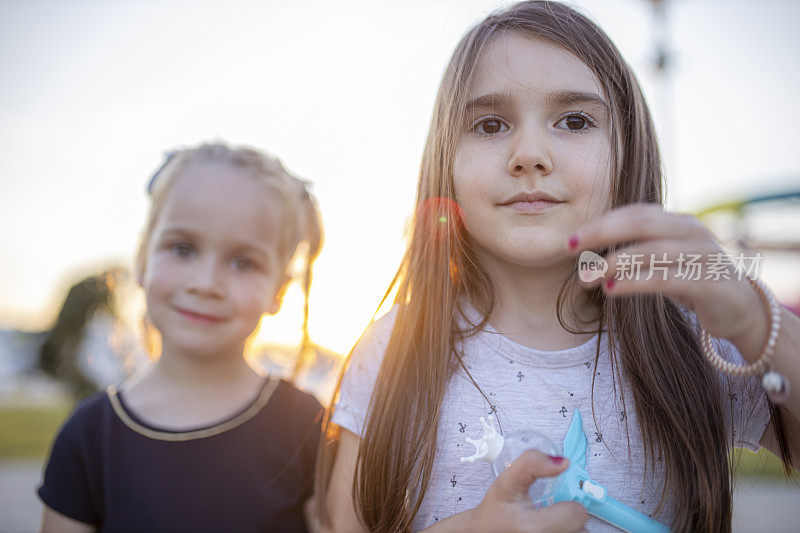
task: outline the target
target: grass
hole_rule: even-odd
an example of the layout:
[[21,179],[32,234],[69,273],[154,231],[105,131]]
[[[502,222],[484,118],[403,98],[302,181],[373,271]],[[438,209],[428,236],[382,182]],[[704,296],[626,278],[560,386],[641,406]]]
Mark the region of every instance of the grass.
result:
[[0,459],[9,458],[34,458],[43,459],[49,452],[52,440],[60,426],[71,411],[71,406],[53,408],[31,407],[12,408],[6,407],[0,408]]
[[[782,464],[779,458],[764,448],[761,448],[758,453],[742,448],[734,450],[731,454],[731,460],[735,462],[739,460],[736,470],[737,477],[758,477],[779,479],[785,477]],[[800,474],[795,469],[795,477],[797,478]]]

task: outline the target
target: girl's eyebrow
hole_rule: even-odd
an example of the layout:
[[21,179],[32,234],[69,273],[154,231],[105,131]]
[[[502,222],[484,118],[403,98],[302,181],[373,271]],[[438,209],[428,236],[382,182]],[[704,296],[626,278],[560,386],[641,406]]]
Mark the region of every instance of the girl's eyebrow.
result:
[[268,258],[275,253],[272,248],[249,243],[245,241],[239,241],[232,247],[239,253],[250,254],[254,254],[264,258]]
[[500,108],[509,107],[513,100],[513,97],[510,92],[506,91],[502,92],[494,92],[485,94],[470,100],[467,102],[466,107],[469,110],[476,108],[485,108],[489,109],[494,108]]
[[551,103],[566,105],[578,103],[586,103],[595,104],[601,107],[607,114],[610,110],[609,106],[603,98],[596,93],[579,91],[559,91],[550,93],[547,98]]
[[180,227],[171,226],[161,230],[161,236],[165,237],[177,236],[189,238],[195,237],[195,234],[190,230]]
[[[590,92],[566,90],[553,92],[546,96],[546,100],[552,104],[568,105],[579,103],[586,103],[595,104],[601,107],[607,113],[611,110],[604,99],[596,93]],[[469,110],[477,108],[489,108],[487,109],[509,107],[514,99],[513,95],[507,91],[495,92],[485,94],[468,101],[465,107]]]

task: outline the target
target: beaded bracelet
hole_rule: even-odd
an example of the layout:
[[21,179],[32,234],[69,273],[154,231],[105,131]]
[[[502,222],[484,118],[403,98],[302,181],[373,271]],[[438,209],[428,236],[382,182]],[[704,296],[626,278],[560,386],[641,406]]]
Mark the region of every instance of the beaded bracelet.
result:
[[784,403],[788,399],[790,392],[789,382],[786,378],[772,369],[771,358],[780,331],[781,319],[781,310],[780,305],[771,290],[758,279],[747,276],[747,280],[759,294],[768,306],[770,313],[770,331],[765,347],[757,360],[749,365],[739,366],[722,359],[712,344],[711,336],[701,327],[701,345],[705,357],[714,368],[724,373],[739,377],[745,377],[757,374],[762,374],[762,385],[771,401],[776,404]]

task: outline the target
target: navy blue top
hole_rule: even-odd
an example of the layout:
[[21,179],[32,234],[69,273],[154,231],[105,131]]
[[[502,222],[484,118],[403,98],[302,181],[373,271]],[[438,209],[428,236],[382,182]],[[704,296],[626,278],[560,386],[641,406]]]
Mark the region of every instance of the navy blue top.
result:
[[151,426],[139,419],[127,408],[121,395],[110,387],[108,392],[96,393],[83,400],[62,428],[54,443],[38,495],[47,506],[66,516],[95,526],[102,531],[306,531],[302,507],[311,494],[313,472],[323,410],[318,401],[285,381],[267,379],[253,402],[231,418],[212,426],[185,431],[171,431]]

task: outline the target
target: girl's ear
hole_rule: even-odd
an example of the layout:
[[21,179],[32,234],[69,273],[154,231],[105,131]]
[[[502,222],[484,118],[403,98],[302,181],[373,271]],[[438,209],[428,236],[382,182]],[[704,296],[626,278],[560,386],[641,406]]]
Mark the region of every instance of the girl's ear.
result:
[[279,311],[282,304],[282,300],[289,285],[291,280],[289,277],[284,275],[280,285],[268,306],[266,312],[271,315],[275,314]]
[[133,267],[136,280],[137,284],[142,288],[144,288],[144,281],[145,259],[144,253],[140,244],[140,248],[137,253]]
[[281,304],[282,295],[280,296],[276,294],[276,296],[272,300],[266,312],[271,315],[274,315],[280,310]]

